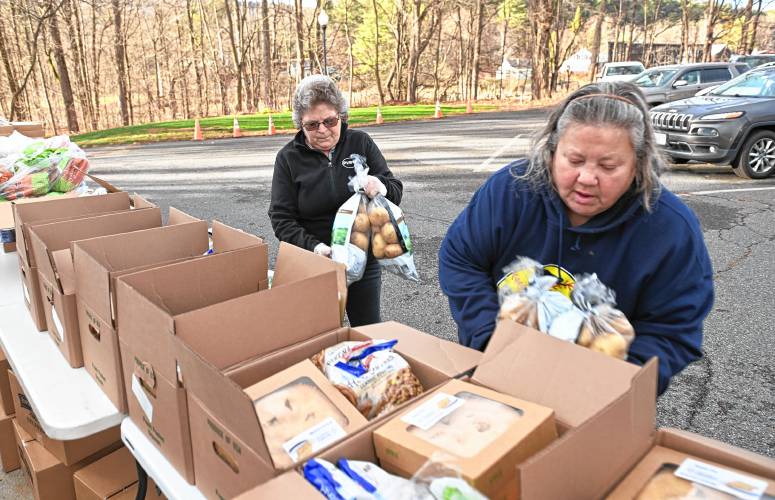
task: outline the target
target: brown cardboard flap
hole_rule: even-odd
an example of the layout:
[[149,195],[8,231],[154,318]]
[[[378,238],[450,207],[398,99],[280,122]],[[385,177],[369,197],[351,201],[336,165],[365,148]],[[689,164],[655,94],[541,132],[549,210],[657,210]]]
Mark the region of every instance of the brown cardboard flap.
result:
[[131,205],[134,209],[153,208],[155,205],[136,193],[131,195]]
[[25,243],[27,224],[47,220],[80,217],[90,214],[111,212],[128,209],[130,205],[130,199],[127,193],[121,192],[104,195],[70,198],[59,198],[33,203],[13,203],[17,246],[20,250],[20,255],[29,266],[35,263],[29,261],[30,256],[25,254],[27,248]]
[[56,270],[52,268],[51,259],[47,257],[46,253],[67,249],[69,254],[70,243],[77,240],[156,227],[161,226],[161,214],[159,208],[151,208],[140,210],[130,210],[61,222],[53,223],[32,224],[29,227],[35,262],[37,263],[41,272],[52,282],[57,282]]
[[228,226],[217,221],[213,221],[213,249],[215,253],[220,253],[230,251],[237,249],[250,247],[256,245],[261,245],[264,243],[262,239],[258,237],[237,229]]
[[547,406],[554,409],[558,418],[572,426],[576,426],[584,422],[630,389],[634,377],[641,369],[632,364],[603,355],[508,321],[501,321],[497,325],[480,364],[474,372],[473,379],[477,382],[499,391]]
[[342,303],[346,303],[347,289],[344,265],[331,260],[285,242],[281,242],[279,247],[277,260],[273,276],[272,287],[278,287],[288,283],[292,283],[302,278],[332,270],[337,271],[338,289]]
[[337,284],[336,273],[328,272],[296,283],[251,294],[177,316],[175,322],[176,334],[198,352],[204,354],[208,361],[221,370],[246,360],[310,338],[323,331],[335,329],[339,324],[338,302],[336,292]]
[[481,362],[482,352],[442,339],[407,326],[394,321],[390,321],[356,328],[353,329],[371,339],[399,340],[395,350],[416,359],[432,360],[434,369],[441,371],[450,377],[456,377],[476,366]]
[[317,490],[298,473],[294,471],[290,471],[275,478],[257,487],[247,491],[234,498],[237,500],[261,500],[287,498],[291,497],[300,500],[320,500],[324,498]]
[[52,252],[51,257],[56,275],[59,279],[60,290],[63,294],[68,295],[75,293],[75,275],[72,258],[72,255],[69,248]]
[[265,276],[261,274],[267,263],[259,260],[266,250],[262,245],[219,254],[211,255],[121,276],[116,282],[118,332],[120,340],[130,345],[144,362],[148,362],[168,380],[175,381],[177,377],[175,363],[170,363],[171,355],[170,337],[175,334],[174,316],[245,295],[258,291]]
[[656,438],[656,444],[700,458],[716,462],[773,480],[775,480],[775,460],[716,440],[689,432],[671,428],[659,429]]
[[200,221],[201,220],[184,212],[174,207],[170,207],[169,212],[167,225],[171,226],[184,223]]
[[208,248],[207,222],[194,220],[193,222],[181,222],[175,225],[159,227],[121,234],[81,240],[74,244],[73,254],[79,297],[97,314],[107,323],[112,319],[110,299],[114,293],[111,280],[107,279],[107,273],[137,269],[152,264],[161,264],[179,259],[204,255]]

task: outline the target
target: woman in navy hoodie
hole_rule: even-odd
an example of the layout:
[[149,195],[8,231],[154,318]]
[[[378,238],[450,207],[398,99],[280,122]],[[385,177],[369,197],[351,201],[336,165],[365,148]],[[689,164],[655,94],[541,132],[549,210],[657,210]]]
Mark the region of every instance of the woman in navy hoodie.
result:
[[657,180],[663,166],[642,94],[630,83],[611,82],[586,85],[567,97],[553,113],[536,141],[531,158],[509,164],[489,178],[450,227],[439,252],[439,280],[459,329],[459,340],[463,344],[483,351],[494,329],[499,306],[497,288],[504,280],[503,268],[519,256],[529,257],[569,276],[595,272],[601,280],[615,291],[618,308],[628,317],[636,332],[627,360],[641,365],[655,355],[659,360],[659,392],[666,390],[671,377],[702,356],[702,325],[713,303],[712,267],[697,218],[689,208]]

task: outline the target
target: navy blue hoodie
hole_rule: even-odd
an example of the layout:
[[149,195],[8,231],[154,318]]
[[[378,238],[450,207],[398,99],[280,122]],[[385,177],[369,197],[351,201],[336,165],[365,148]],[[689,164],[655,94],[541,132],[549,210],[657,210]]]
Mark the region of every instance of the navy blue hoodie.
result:
[[617,305],[635,327],[636,338],[630,348],[628,361],[642,364],[655,355],[659,358],[659,392],[666,390],[671,377],[702,356],[701,346],[703,321],[711,309],[713,300],[712,268],[698,221],[692,211],[671,192],[663,188],[650,213],[644,210],[640,197],[631,190],[607,211],[576,227],[569,226],[563,203],[552,189],[536,193],[512,175],[512,170],[522,172],[527,163],[521,159],[496,172],[475,194],[469,204],[450,226],[439,253],[439,278],[442,290],[447,295],[452,315],[458,326],[460,343],[483,351],[493,331],[499,306],[496,288],[503,275],[503,268],[519,256],[529,257],[543,264],[555,264],[574,275],[593,272],[616,293]]

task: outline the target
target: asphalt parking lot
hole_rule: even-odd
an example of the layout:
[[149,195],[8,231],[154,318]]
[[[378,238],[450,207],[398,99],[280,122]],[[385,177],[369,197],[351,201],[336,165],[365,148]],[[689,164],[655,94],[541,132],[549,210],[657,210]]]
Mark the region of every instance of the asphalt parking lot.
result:
[[[675,165],[664,174],[663,183],[683,198],[699,217],[715,270],[716,303],[705,325],[705,357],[676,377],[667,393],[658,400],[658,424],[689,430],[775,458],[775,302],[772,285],[775,274],[775,178],[762,181],[748,181],[737,178],[728,167],[705,165]],[[529,151],[529,137],[543,124],[545,110],[482,114],[365,128],[377,142],[395,173],[405,182],[403,207],[416,248],[416,263],[423,281],[417,285],[386,274],[383,278],[382,320],[395,320],[440,337],[456,339],[456,329],[437,281],[437,251],[448,226],[491,172]],[[165,209],[172,205],[200,218],[215,219],[266,238],[274,254],[277,246],[267,215],[274,154],[290,139],[289,134],[270,137],[249,137],[196,143],[184,142],[88,149],[93,172],[128,191],[137,191]],[[0,498],[20,498],[21,471],[7,476],[0,474]]]

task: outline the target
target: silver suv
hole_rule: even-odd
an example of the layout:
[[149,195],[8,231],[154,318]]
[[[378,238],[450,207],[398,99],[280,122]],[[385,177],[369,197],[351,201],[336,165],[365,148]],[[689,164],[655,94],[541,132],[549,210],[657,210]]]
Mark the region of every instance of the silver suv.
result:
[[697,63],[693,64],[661,66],[648,69],[631,81],[638,86],[646,98],[647,103],[653,106],[693,96],[699,91],[707,87],[715,86],[727,81],[748,70],[748,65],[741,63]]

